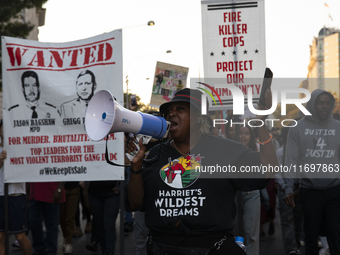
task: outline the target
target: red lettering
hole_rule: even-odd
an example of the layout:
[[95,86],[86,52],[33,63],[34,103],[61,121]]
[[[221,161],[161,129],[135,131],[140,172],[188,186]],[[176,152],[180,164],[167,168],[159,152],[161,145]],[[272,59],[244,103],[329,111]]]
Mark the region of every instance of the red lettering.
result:
[[241,22],[241,12],[225,12],[224,14],[223,12],[224,22]]
[[247,24],[242,24],[242,34],[246,34],[247,32]]
[[242,35],[240,38],[240,42],[241,42],[240,46],[244,46],[244,37]]
[[9,139],[9,145],[15,144],[13,145],[17,144],[21,144],[21,138],[19,137],[11,137],[7,138]]
[[[240,71],[243,71],[243,61],[240,61]],[[245,63],[247,62],[246,60]],[[245,70],[247,70],[246,68]]]
[[7,51],[9,56],[11,65],[14,66],[15,66],[15,60],[16,60],[19,67],[21,64],[22,57],[21,59],[21,57],[25,54],[28,49],[23,49],[23,51],[21,55],[21,51],[19,47],[17,48],[16,49],[14,54],[14,47],[7,47]]
[[255,85],[255,87],[258,95],[259,93],[260,95],[260,89],[261,85],[259,84],[260,85]]
[[53,67],[52,62],[53,58],[54,59],[58,67],[62,67],[63,65],[63,59],[66,52],[67,51],[63,51],[62,53],[63,55],[62,59],[60,56],[58,51],[50,51],[51,55],[52,54],[50,59],[50,63],[48,67]]
[[32,61],[27,65],[29,66],[33,66],[33,62],[37,63],[37,66],[41,67],[45,67],[44,62],[44,60],[43,51],[37,51],[37,52],[32,59]]
[[70,55],[71,51],[72,52],[72,56],[70,66],[77,66],[77,62],[78,50],[74,50],[72,51],[70,50],[68,55]]
[[13,158],[10,158],[10,163],[11,165],[24,164],[24,157],[17,157]]
[[112,47],[109,43],[105,43],[106,47],[106,56],[105,61],[109,60],[112,56],[113,52],[113,48]]
[[[86,47],[85,49],[85,53],[84,62],[83,64],[85,65],[91,63],[93,63],[95,60],[94,53],[96,49],[96,45],[95,45],[91,47]],[[91,57],[91,61],[90,59]]]
[[245,85],[241,85],[243,86],[240,86],[243,94],[246,95],[247,93],[247,86]]
[[104,59],[104,44],[99,44],[98,47],[98,53],[97,62],[103,61]]
[[230,83],[243,83],[243,79],[244,77],[243,73],[236,73],[232,74],[227,74],[227,82]]
[[114,154],[110,153],[110,160],[114,160],[112,159],[117,160],[117,153]]
[[224,18],[224,22],[226,22],[228,18],[228,13],[226,11],[224,14],[223,12]]
[[[252,70],[252,68],[253,60],[248,60],[244,61],[237,61],[221,62],[217,62],[216,64],[218,73],[220,71],[224,72],[241,71],[245,71]],[[244,77],[243,75],[242,77]]]
[[[230,95],[230,93],[229,89],[225,88],[222,88],[222,96],[228,95],[226,96]],[[220,94],[220,96],[221,96],[221,95]]]

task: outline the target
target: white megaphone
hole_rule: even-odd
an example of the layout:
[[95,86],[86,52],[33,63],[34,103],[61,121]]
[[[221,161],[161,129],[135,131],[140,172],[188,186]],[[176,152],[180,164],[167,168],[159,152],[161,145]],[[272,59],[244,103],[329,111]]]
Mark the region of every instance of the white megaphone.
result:
[[108,134],[116,132],[124,132],[147,135],[158,139],[166,137],[170,126],[170,122],[167,122],[164,118],[138,112],[131,111],[126,109],[116,102],[112,94],[106,90],[101,90],[93,96],[88,105],[85,118],[85,127],[87,134],[91,140],[96,141],[104,139]]

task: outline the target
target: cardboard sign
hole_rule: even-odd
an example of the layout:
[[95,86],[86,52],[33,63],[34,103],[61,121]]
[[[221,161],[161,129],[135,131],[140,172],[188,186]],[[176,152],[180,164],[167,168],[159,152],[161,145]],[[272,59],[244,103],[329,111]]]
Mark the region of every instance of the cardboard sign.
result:
[[187,81],[188,71],[189,69],[185,67],[170,64],[161,62],[157,62],[153,86],[152,94],[150,102],[150,106],[157,107],[166,102],[170,101],[177,91],[182,89],[186,87]]
[[[203,56],[204,62],[204,83],[213,87],[219,95],[222,103],[215,105],[213,100],[209,100],[209,110],[221,110],[232,109],[232,99],[231,92],[224,88],[223,84],[231,84],[238,87],[245,93],[247,93],[247,88],[252,87],[253,101],[258,101],[260,95],[262,82],[266,66],[265,39],[264,0],[254,1],[235,0],[225,1],[201,1],[202,13]],[[219,97],[212,93],[216,101]],[[218,81],[210,80],[220,78]]]

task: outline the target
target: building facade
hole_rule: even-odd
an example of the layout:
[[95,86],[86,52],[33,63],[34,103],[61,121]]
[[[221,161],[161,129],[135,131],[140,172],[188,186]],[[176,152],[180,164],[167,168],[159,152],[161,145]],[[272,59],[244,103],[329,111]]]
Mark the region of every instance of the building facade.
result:
[[[33,40],[38,40],[38,35],[39,31],[37,27],[42,26],[45,24],[45,19],[46,9],[38,9],[34,7],[35,8],[25,9],[20,12],[15,19],[21,21],[19,22],[29,23],[34,26],[33,30],[30,33],[26,39]],[[2,91],[0,91],[0,106],[2,109]],[[2,119],[3,115],[1,110],[0,113],[0,119]]]
[[318,37],[315,37],[310,48],[310,62],[308,68],[308,89],[312,91],[318,88],[323,89],[330,92],[337,98],[339,98],[340,80],[340,63],[339,65],[340,57],[340,30],[333,28],[327,28],[325,27],[320,30]]

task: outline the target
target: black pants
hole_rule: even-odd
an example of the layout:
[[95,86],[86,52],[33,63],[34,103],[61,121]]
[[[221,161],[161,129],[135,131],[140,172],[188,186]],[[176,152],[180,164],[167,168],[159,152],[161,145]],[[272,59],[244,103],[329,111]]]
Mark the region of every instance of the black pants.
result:
[[[204,255],[209,248],[213,247],[216,242],[220,241],[220,238],[209,238],[195,237],[191,236],[184,241],[180,245],[175,241],[179,239],[175,237],[173,238],[168,236],[164,239],[166,247],[168,245],[175,247],[183,246],[181,247],[206,247],[206,249],[198,248],[198,253],[186,252],[180,252],[165,248],[163,252],[162,248],[157,250],[159,251],[155,251],[156,246],[162,246],[163,241],[158,238],[153,238],[157,244],[153,247],[152,243],[148,237],[147,248],[147,255],[160,255],[195,254]],[[209,255],[223,255],[227,254],[234,255],[245,255],[246,253],[236,244],[233,236],[228,236],[226,240],[223,243],[218,250],[212,248]]]
[[305,238],[306,250],[306,254],[311,255],[319,255],[318,240],[323,223],[326,227],[326,234],[329,246],[330,252],[333,255],[340,255],[340,185],[326,190],[317,190],[301,188],[300,190],[301,194],[301,201],[303,209],[304,221]]

